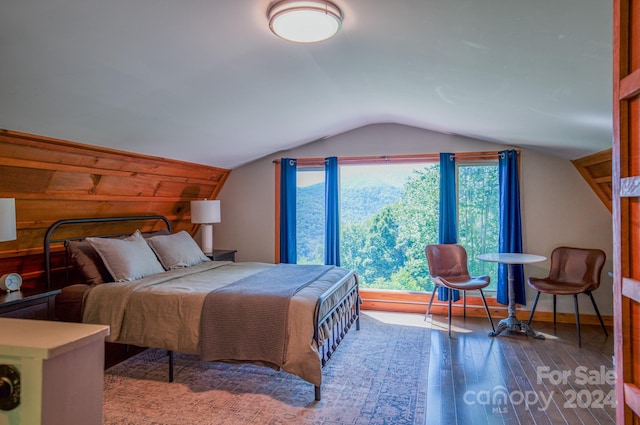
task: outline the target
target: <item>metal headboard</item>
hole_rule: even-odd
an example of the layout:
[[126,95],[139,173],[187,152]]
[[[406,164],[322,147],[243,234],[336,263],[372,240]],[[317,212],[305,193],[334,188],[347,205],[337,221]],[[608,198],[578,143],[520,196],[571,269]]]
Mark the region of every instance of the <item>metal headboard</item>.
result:
[[87,237],[116,237],[124,235],[123,233],[97,234],[85,235],[80,237],[76,237],[57,239],[52,238],[53,233],[62,226],[68,225],[94,223],[103,223],[133,221],[147,221],[160,220],[164,222],[168,231],[171,232],[171,224],[165,216],[157,215],[150,215],[148,216],[137,216],[115,217],[91,218],[63,219],[55,222],[49,227],[45,235],[44,242],[45,269],[47,290],[51,290],[51,244],[55,243],[64,242],[71,240],[81,240]]

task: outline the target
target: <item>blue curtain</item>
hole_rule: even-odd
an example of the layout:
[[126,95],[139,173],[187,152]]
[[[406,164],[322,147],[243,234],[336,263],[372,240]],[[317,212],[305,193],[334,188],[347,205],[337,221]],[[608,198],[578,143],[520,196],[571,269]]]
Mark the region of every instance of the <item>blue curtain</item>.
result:
[[[522,253],[522,241],[519,184],[518,153],[514,150],[499,151],[499,161],[498,166],[499,170],[500,214],[499,247],[499,253]],[[508,265],[499,263],[497,293],[497,302],[508,305]],[[526,300],[523,265],[514,265],[514,286],[515,302],[526,306]]]
[[340,266],[340,249],[339,245],[340,241],[339,202],[338,161],[337,157],[326,158],[325,173],[325,219],[326,223],[325,228],[325,265],[331,265]]
[[[456,187],[456,169],[455,158],[452,153],[440,153],[440,189],[439,214],[438,243],[443,244],[457,243],[457,210]],[[443,287],[438,287],[438,299],[444,301],[448,301],[448,289]],[[455,302],[460,298],[459,291],[453,289],[452,294],[452,301]]]
[[297,262],[296,249],[296,159],[282,158],[280,164],[281,169],[280,174],[280,263],[290,263],[294,264]]

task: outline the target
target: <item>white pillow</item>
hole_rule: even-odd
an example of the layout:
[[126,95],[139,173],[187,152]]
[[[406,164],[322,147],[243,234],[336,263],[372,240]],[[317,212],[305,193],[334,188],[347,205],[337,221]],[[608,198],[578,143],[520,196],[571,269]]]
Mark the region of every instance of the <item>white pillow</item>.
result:
[[122,239],[110,238],[97,238],[91,237],[86,239],[96,251],[115,281],[131,281],[159,273],[164,272],[164,269],[146,242],[139,230],[137,230],[131,236]]
[[204,254],[198,245],[187,232],[183,230],[175,234],[155,236],[145,239],[155,253],[166,270],[182,268],[202,263],[210,260]]

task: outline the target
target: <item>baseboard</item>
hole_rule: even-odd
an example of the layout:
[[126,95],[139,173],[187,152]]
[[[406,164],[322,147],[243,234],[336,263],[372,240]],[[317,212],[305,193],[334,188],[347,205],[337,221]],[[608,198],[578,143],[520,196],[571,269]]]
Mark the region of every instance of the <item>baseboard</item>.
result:
[[[360,309],[425,314],[431,293],[382,290],[360,289],[360,295],[363,301]],[[487,317],[480,296],[475,295],[467,297],[466,315],[470,317]],[[494,297],[485,297],[493,319],[499,320],[508,316],[507,307],[498,303]],[[429,313],[436,315],[448,315],[448,303],[439,301],[435,298]],[[536,309],[533,322],[553,322],[553,312],[543,311]],[[575,315],[571,313],[556,313],[556,323],[575,323]],[[588,324],[599,325],[597,315],[580,313],[580,324]],[[453,304],[452,312],[453,316],[463,316],[462,301]],[[518,318],[522,320],[528,320],[530,312],[529,310],[521,310],[519,305],[517,311]],[[613,327],[613,316],[602,316],[605,326]]]

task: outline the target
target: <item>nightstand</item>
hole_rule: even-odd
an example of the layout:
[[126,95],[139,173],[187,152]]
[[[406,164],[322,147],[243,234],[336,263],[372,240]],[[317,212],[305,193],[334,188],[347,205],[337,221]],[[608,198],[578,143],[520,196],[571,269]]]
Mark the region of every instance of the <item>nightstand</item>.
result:
[[230,261],[235,262],[235,254],[238,250],[213,250],[213,253],[207,255],[211,260],[216,261]]
[[35,289],[31,288],[21,288],[21,290],[12,292],[0,292],[0,317],[32,319],[49,320],[53,320],[54,316],[55,300],[55,296],[60,293],[60,289],[52,290]]
[[0,328],[2,332],[0,343],[0,362],[6,367],[11,366],[19,371],[20,393],[20,404],[10,411],[0,411],[0,424],[101,424],[103,415],[104,361],[105,338],[109,333],[109,326],[51,321],[8,318],[0,318]]

